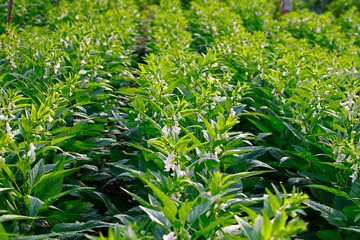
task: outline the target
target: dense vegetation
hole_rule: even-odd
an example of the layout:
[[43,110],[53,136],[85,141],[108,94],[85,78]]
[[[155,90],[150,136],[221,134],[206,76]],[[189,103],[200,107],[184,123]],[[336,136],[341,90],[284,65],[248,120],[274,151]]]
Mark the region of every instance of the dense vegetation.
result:
[[[26,0],[16,0],[14,4],[12,25],[6,26],[7,2],[0,4],[0,189],[0,239],[252,239],[322,239],[347,240],[360,239],[360,183],[358,174],[360,166],[360,97],[360,50],[358,1],[298,1],[290,14],[281,16],[275,12],[278,0],[195,0],[191,1],[169,0],[96,0],[62,1]],[[328,11],[318,14],[311,10]]]

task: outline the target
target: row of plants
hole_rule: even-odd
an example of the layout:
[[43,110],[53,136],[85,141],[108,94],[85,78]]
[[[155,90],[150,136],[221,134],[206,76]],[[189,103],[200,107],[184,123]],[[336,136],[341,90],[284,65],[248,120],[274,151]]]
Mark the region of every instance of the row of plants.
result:
[[[337,239],[356,238],[358,230],[357,216],[358,202],[357,188],[359,184],[357,178],[358,158],[356,148],[358,123],[356,109],[358,81],[357,69],[358,65],[357,47],[353,40],[340,31],[328,36],[341,39],[341,43],[334,48],[326,44],[327,33],[318,33],[319,40],[308,35],[296,36],[292,29],[296,29],[301,34],[314,30],[319,25],[311,21],[327,16],[314,17],[300,13],[294,13],[274,22],[270,17],[271,10],[257,15],[256,12],[264,3],[260,1],[251,5],[229,1],[233,11],[240,14],[242,20],[246,20],[246,27],[252,31],[252,35],[229,36],[232,31],[219,37],[216,50],[227,53],[225,58],[239,75],[246,76],[243,81],[249,81],[255,93],[249,95],[251,99],[249,112],[257,112],[264,117],[251,117],[246,120],[252,124],[244,124],[244,129],[251,129],[251,125],[256,126],[255,132],[272,133],[261,145],[277,149],[277,153],[271,153],[272,159],[267,156],[263,160],[281,172],[281,181],[300,187],[309,194],[311,200],[305,204],[318,212],[332,225],[317,227],[309,230],[315,231],[318,237],[326,239],[336,235]],[[308,27],[298,28],[291,19],[307,19]],[[325,27],[329,29],[340,29],[336,23]],[[340,234],[329,231],[335,227],[339,228]],[[256,26],[259,21],[262,28],[255,29],[248,26]],[[204,12],[209,11],[210,7],[206,5]],[[252,13],[243,9],[255,9]],[[214,3],[213,8],[216,12],[218,7]],[[310,187],[311,193],[303,186]],[[315,218],[313,223],[322,220]]]
[[[129,187],[129,192],[140,204],[140,208],[150,217],[144,222],[144,230],[137,236],[171,239],[203,239],[246,237],[257,238],[262,236],[267,239],[280,237],[289,238],[306,229],[306,225],[297,215],[302,213],[301,202],[307,199],[306,195],[295,190],[289,194],[280,192],[277,187],[263,182],[262,175],[271,173],[273,169],[269,164],[238,164],[238,158],[246,153],[265,150],[261,147],[253,146],[255,141],[260,141],[265,135],[257,135],[244,131],[235,130],[245,106],[242,99],[250,89],[246,84],[233,79],[230,67],[223,62],[222,55],[207,49],[189,37],[193,34],[185,28],[196,21],[203,23],[203,19],[193,16],[185,18],[186,10],[182,10],[180,1],[160,1],[160,4],[151,8],[153,17],[148,30],[154,38],[150,40],[149,47],[153,53],[146,60],[147,65],[140,65],[139,78],[134,79],[138,87],[121,90],[122,93],[131,96],[130,107],[127,112],[129,118],[126,123],[131,131],[132,142],[123,143],[128,146],[140,150],[135,159],[124,162],[113,163],[112,166],[125,171],[119,178],[128,178],[129,174],[142,181],[152,191],[144,191],[141,184]],[[192,45],[200,46],[202,54],[193,51]],[[265,185],[277,193],[273,195],[269,189],[266,195],[263,194]],[[272,221],[278,221],[283,223],[269,228]],[[261,208],[263,212],[255,212],[252,208],[256,209]],[[203,37],[199,32],[196,36]]]
[[[202,236],[213,238],[236,237],[247,237],[253,239],[281,238],[262,221],[246,211],[242,204],[238,213],[224,209],[223,214],[234,222],[238,219],[237,232],[229,233],[223,230],[228,228],[214,220],[201,225],[204,214],[211,219],[211,213],[217,214],[209,203],[207,211],[200,212],[198,223],[194,220],[195,232],[179,230],[174,219],[182,213],[182,203],[197,199],[185,190],[186,201],[180,194],[177,211],[168,201],[179,195],[164,185],[166,177],[161,177],[163,169],[176,172],[173,177],[184,175],[191,178],[191,168],[196,168],[194,162],[208,154],[210,159],[218,159],[220,163],[213,168],[205,164],[194,172],[206,171],[199,180],[191,182],[210,182],[217,171],[228,176],[245,171],[271,169],[277,172],[243,180],[243,191],[249,198],[247,207],[257,210],[253,213],[261,214],[258,203],[250,197],[261,198],[264,189],[280,182],[289,190],[296,186],[309,195],[310,199],[302,203],[309,208],[302,212],[301,219],[310,222],[308,232],[298,235],[302,238],[341,239],[355,239],[358,234],[358,183],[357,136],[356,131],[358,124],[356,111],[358,58],[354,37],[341,30],[341,18],[334,19],[330,14],[321,15],[294,13],[277,21],[273,20],[273,8],[266,8],[266,1],[243,2],[231,1],[224,3],[218,1],[192,1],[190,10],[184,10],[186,20],[178,19],[179,23],[189,21],[187,30],[192,36],[192,41],[180,41],[184,44],[181,51],[165,47],[165,54],[150,57],[145,68],[146,81],[137,82],[141,89],[151,93],[151,99],[141,103],[140,99],[146,99],[143,92],[134,97],[134,109],[140,110],[135,119],[141,120],[143,114],[150,123],[145,123],[152,134],[145,134],[147,141],[141,148],[146,161],[155,161],[161,172],[148,172],[149,166],[139,172],[124,166],[118,167],[141,179],[151,188],[162,204],[154,208],[152,197],[147,203],[143,196],[135,195],[156,227],[164,221],[156,218],[164,214],[171,224],[162,227],[169,229],[166,236],[175,236],[179,238],[194,238]],[[175,102],[177,98],[197,101],[189,106],[193,112],[203,109],[191,122],[191,113],[187,113],[184,123],[177,123],[180,116],[172,117],[160,109],[172,109],[171,113],[176,112]],[[183,152],[175,150],[175,154],[170,149],[177,146],[176,138],[179,134],[189,140],[198,157],[182,159]],[[291,222],[301,223],[302,228],[283,229],[280,234],[285,238],[303,232],[305,224],[297,218]],[[229,116],[242,120],[223,133],[218,126],[218,122],[227,122]],[[212,58],[212,64],[203,70],[197,63],[199,58]],[[234,145],[231,131],[236,130],[245,138],[241,142],[239,137],[235,138],[240,145]],[[307,19],[306,26],[300,28],[290,19]],[[323,18],[329,22],[324,31],[315,28]],[[195,62],[187,66],[184,62],[188,56]],[[193,81],[203,77],[207,79],[204,84]],[[212,228],[211,233],[201,227],[205,225]],[[171,99],[161,104],[161,96]],[[201,130],[200,136],[196,136],[195,126]],[[154,136],[155,128],[164,136]],[[177,32],[172,24],[168,32]],[[171,138],[171,144],[166,144],[166,138]],[[153,179],[154,186],[144,176]],[[197,147],[196,143],[203,144],[204,148]],[[150,111],[154,106],[159,112]],[[174,188],[183,190],[180,184]],[[169,42],[167,37],[162,36],[165,42]],[[172,70],[171,64],[179,68]],[[246,183],[251,182],[249,191]],[[168,4],[163,2],[160,9]],[[158,42],[163,40],[157,35]],[[149,210],[153,210],[160,209],[157,213]],[[308,199],[304,197],[298,203]],[[170,76],[172,71],[177,76]],[[266,199],[271,193],[267,191]],[[319,226],[318,221],[324,222]],[[207,104],[201,102],[206,99]]]
[[[109,226],[115,217],[133,205],[121,193],[114,195],[109,194],[115,187],[108,180],[112,177],[103,166],[112,159],[118,159],[117,152],[113,150],[123,129],[121,121],[125,116],[117,110],[125,105],[126,98],[116,93],[117,89],[127,84],[138,59],[139,46],[138,42],[142,35],[141,29],[143,18],[136,3],[132,1],[62,1],[60,7],[41,2],[19,1],[14,8],[14,24],[27,21],[18,20],[17,16],[35,17],[32,8],[45,15],[40,28],[32,21],[26,25],[12,26],[1,37],[0,44],[1,108],[0,113],[1,123],[0,204],[1,208],[0,225],[1,239],[30,239],[22,235],[29,235],[31,239],[60,238],[79,238],[91,229]],[[31,8],[22,8],[22,3]],[[42,12],[46,6],[47,12]]]

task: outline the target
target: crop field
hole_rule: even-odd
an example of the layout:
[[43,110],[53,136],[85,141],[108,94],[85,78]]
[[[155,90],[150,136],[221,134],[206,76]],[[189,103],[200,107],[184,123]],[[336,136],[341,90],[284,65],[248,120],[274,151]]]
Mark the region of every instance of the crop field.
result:
[[294,1],[294,8],[289,14],[281,15],[276,0],[14,0],[11,23],[7,24],[9,1],[0,1],[0,240],[68,239],[115,240],[125,239],[198,240],[225,239],[277,240],[293,239],[360,240],[360,10],[360,0]]

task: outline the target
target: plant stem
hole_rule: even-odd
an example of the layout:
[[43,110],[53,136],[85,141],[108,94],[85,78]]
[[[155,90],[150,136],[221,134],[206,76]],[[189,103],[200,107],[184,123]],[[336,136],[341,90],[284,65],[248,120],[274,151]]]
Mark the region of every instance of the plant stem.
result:
[[13,0],[9,0],[8,10],[7,23],[9,25],[11,24],[12,16],[13,2]]

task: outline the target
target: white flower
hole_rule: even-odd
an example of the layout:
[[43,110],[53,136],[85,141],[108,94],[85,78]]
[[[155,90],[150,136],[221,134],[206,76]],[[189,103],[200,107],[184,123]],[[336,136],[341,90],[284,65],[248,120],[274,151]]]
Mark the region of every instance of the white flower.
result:
[[80,62],[81,64],[85,64],[87,63],[83,60],[81,60]]
[[232,107],[230,110],[230,115],[234,118],[236,115],[236,113]]
[[170,128],[168,126],[164,126],[162,129],[163,134],[167,137],[169,137],[170,133]]
[[169,155],[164,163],[165,163],[164,171],[167,172],[174,168],[174,164],[171,163],[171,162],[173,158],[173,153],[169,154]]
[[316,117],[317,113],[315,110],[312,115],[313,118]]
[[[170,172],[168,171],[172,170],[177,173],[177,176],[185,176],[186,174],[186,172],[181,170],[181,168],[180,164],[176,164],[172,163],[174,158],[174,154],[172,153],[170,154],[169,154],[167,158],[164,162],[165,163],[164,170],[166,172]],[[174,173],[172,173],[171,176],[174,176]]]
[[163,240],[176,240],[176,237],[174,232],[170,232],[169,234],[165,235],[163,235]]
[[98,46],[102,45],[101,44],[98,38],[97,37],[95,45]]
[[17,66],[14,60],[12,59],[11,58],[10,62],[13,68],[17,68]]
[[48,123],[49,122],[50,124],[53,120],[53,119],[49,113]]
[[13,136],[12,130],[8,122],[6,122],[6,130],[11,140],[12,138],[13,140],[14,134]]
[[171,199],[175,200],[174,204],[178,206],[180,205],[176,202],[179,201],[179,198],[176,197],[174,193],[171,194]]
[[61,38],[60,43],[64,43],[65,48],[66,48],[70,45],[66,42],[68,41],[66,41],[62,39]]
[[29,155],[35,154],[35,150],[36,148],[33,143],[30,143],[29,148],[28,156]]
[[60,63],[57,63],[54,67],[54,73],[57,74],[58,70],[60,67]]
[[32,144],[34,143],[30,143],[29,148],[29,153],[28,151],[27,155],[29,159],[30,163],[34,162],[36,158],[35,151],[36,147]]
[[40,125],[38,126],[34,129],[38,132],[40,132],[44,130],[42,126]]
[[197,117],[197,121],[199,122],[203,122],[203,121],[198,115]]
[[302,122],[301,126],[302,128],[301,132],[306,133],[306,128],[304,124]]
[[338,155],[336,161],[337,162],[341,162],[345,159],[346,155],[342,153]]
[[0,115],[0,120],[5,121],[6,119],[7,118],[3,115]]
[[219,146],[218,145],[215,149],[215,153],[216,155],[221,153],[222,151],[221,147]]
[[350,91],[348,95],[349,100],[345,102],[340,102],[340,105],[346,109],[344,110],[348,113],[348,117],[349,121],[352,121],[352,114],[355,112],[351,111],[351,108],[354,104],[355,103],[353,99],[352,94],[350,94]]
[[219,161],[216,151],[215,154],[211,153],[209,154],[210,158],[211,158],[217,161],[218,163]]
[[357,178],[358,174],[358,170],[354,170],[356,171],[350,176],[352,179],[353,184]]
[[221,211],[222,209],[225,213],[226,210],[226,207],[229,205],[227,203],[224,203],[220,204]]
[[[185,176],[186,174],[186,172],[181,170],[181,166],[179,164],[177,165],[173,165],[173,169],[175,173],[176,171],[177,175],[178,176]],[[172,176],[174,175],[173,173]]]
[[345,110],[348,114],[350,112],[350,108],[347,104],[345,107]]
[[106,116],[108,115],[104,112],[102,112],[101,111],[100,116]]
[[172,126],[172,133],[175,134],[180,134],[181,128],[177,126]]
[[180,200],[176,197],[175,196],[173,192],[171,195],[171,199],[178,201]]
[[349,103],[347,102],[343,102],[345,103],[340,102],[340,105],[344,107],[345,106]]
[[87,71],[83,69],[82,68],[79,72],[79,75],[83,75],[87,73]]
[[138,114],[136,119],[135,117],[135,121],[141,121],[141,115],[139,114]]
[[355,103],[353,99],[352,94],[350,94],[349,92],[348,97],[349,100],[345,102],[340,102],[340,105],[346,108],[348,105],[348,109],[352,107],[354,104]]

